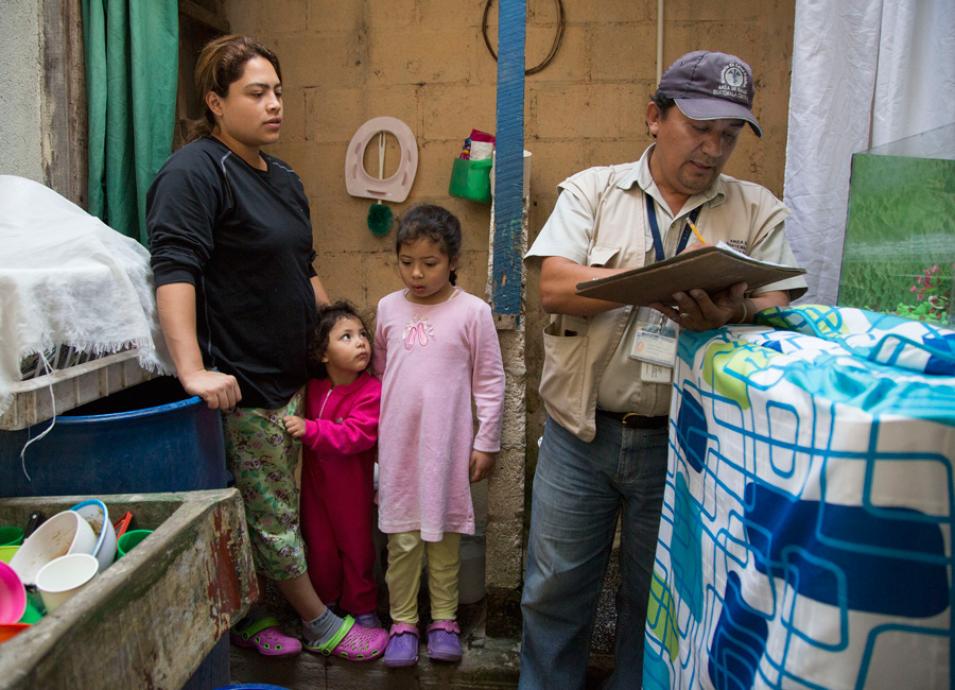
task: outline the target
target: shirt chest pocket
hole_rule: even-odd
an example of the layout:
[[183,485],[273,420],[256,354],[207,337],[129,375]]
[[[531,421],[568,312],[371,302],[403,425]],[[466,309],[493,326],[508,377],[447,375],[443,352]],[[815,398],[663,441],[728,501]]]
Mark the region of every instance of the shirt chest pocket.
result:
[[612,267],[617,267],[621,251],[619,246],[611,246],[598,244],[594,244],[589,250],[587,258],[587,266]]

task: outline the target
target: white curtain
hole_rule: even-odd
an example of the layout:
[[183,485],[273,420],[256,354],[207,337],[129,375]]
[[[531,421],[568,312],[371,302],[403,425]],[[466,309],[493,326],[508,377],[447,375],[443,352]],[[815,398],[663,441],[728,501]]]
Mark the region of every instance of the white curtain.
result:
[[795,25],[785,180],[785,202],[792,212],[785,229],[798,261],[808,270],[809,291],[803,301],[833,304],[837,296],[848,201],[851,154],[955,122],[955,0],[796,0]]

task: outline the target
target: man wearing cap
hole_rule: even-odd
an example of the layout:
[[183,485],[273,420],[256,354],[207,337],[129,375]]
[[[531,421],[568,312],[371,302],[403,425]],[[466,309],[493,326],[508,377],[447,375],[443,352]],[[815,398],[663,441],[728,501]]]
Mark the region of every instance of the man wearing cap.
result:
[[673,295],[673,304],[640,308],[576,295],[576,284],[656,262],[699,244],[691,222],[708,244],[722,241],[755,258],[794,266],[795,262],[782,230],[786,207],[764,187],[720,174],[747,123],[761,137],[760,125],[752,112],[753,82],[749,65],[733,55],[698,50],[684,55],[668,68],[646,109],[646,123],[654,142],[635,163],[588,169],[562,181],[556,207],[524,259],[540,264],[540,301],[552,318],[544,330],[544,360],[540,393],[548,413],[534,481],[528,557],[522,604],[523,630],[520,688],[583,688],[596,606],[619,518],[621,524],[619,557],[622,583],[617,595],[616,666],[609,688],[641,687],[645,622],[667,464],[668,419],[676,327],[700,331],[750,321],[757,310],[785,304],[806,291],[801,276],[749,292],[743,283],[711,296],[699,289]]

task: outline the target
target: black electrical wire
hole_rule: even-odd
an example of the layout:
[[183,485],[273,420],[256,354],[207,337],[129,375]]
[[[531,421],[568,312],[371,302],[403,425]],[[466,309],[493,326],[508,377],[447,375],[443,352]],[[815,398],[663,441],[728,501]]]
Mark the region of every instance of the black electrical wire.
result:
[[[557,53],[563,36],[565,22],[564,19],[564,10],[562,0],[555,0],[555,5],[557,13],[557,28],[553,43],[548,54],[541,63],[531,68],[525,70],[525,75],[530,75],[541,71],[553,60]],[[485,44],[493,59],[497,61],[497,54],[492,46],[487,33],[488,27],[488,19],[490,10],[493,0],[486,0],[483,13],[482,22],[482,33]]]

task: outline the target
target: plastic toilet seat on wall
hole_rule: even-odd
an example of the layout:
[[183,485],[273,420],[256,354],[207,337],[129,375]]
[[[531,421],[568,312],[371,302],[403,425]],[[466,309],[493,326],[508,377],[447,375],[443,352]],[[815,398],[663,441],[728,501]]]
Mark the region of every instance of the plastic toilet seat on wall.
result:
[[[399,119],[388,116],[381,116],[369,120],[359,127],[349,143],[345,163],[346,190],[352,196],[400,203],[408,197],[417,170],[418,156],[416,139],[410,128]],[[401,149],[397,171],[389,177],[382,179],[369,175],[364,166],[364,155],[369,142],[382,131],[395,137]]]

